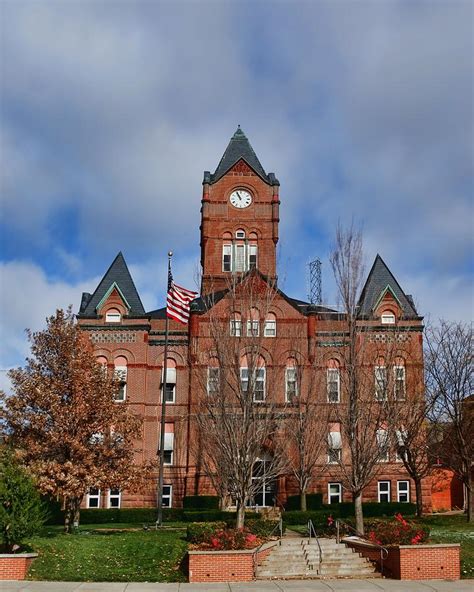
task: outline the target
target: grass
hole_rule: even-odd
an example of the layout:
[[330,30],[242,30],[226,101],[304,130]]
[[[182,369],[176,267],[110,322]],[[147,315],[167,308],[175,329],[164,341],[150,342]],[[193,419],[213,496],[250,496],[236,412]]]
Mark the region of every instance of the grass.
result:
[[[137,524],[107,525],[101,524],[82,526],[77,535],[64,535],[61,527],[46,527],[40,536],[33,537],[27,541],[29,546],[39,554],[27,575],[30,580],[69,581],[164,582],[185,582],[187,578],[181,567],[187,548],[184,529],[149,530],[137,529]],[[127,531],[114,530],[121,528]]]

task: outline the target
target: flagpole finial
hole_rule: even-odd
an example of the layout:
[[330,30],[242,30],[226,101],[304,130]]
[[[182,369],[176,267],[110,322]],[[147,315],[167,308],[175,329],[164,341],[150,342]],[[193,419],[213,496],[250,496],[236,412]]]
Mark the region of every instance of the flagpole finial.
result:
[[173,252],[171,251],[168,252],[168,256],[170,259],[173,255]]

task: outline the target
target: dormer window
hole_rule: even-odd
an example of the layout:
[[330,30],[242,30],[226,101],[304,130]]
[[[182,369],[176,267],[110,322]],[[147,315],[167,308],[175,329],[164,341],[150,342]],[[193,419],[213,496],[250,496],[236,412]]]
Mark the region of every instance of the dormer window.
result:
[[109,309],[106,313],[106,317],[105,319],[106,323],[120,323],[122,318],[122,316],[119,310],[117,309]]
[[390,311],[386,311],[382,313],[381,318],[381,323],[383,324],[387,324],[391,325],[395,324],[396,320],[395,314]]

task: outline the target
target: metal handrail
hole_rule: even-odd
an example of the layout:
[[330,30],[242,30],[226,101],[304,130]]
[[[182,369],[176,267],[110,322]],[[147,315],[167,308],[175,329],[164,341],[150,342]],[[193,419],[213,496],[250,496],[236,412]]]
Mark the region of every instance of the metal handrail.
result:
[[319,573],[321,572],[322,556],[322,549],[318,538],[316,532],[314,525],[311,519],[309,519],[307,524],[309,541],[311,540],[312,534],[313,533],[319,549]]
[[388,557],[389,553],[387,548],[375,542],[370,540],[366,535],[360,532],[355,528],[341,520],[337,518],[336,523],[336,541],[338,545],[340,542],[340,525],[342,525],[348,529],[352,531],[360,538],[368,542],[372,545],[380,549],[381,573],[383,574],[384,570],[384,566],[383,561]]
[[[278,542],[281,546],[281,540],[283,536],[283,519],[280,517],[279,521],[274,527],[268,536],[269,539],[275,532],[278,528],[279,533]],[[269,541],[264,541],[255,549],[252,556],[253,562],[253,571],[254,577],[256,577],[257,565],[257,560],[258,554],[264,544]]]

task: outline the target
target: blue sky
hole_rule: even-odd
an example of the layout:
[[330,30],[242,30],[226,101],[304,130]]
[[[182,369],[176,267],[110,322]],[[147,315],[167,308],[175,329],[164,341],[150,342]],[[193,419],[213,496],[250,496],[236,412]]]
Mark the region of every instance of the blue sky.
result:
[[280,275],[282,288],[296,298],[307,296],[307,262],[318,255],[323,261],[323,292],[326,303],[336,299],[327,257],[338,219],[347,224],[352,218],[363,224],[367,269],[379,251],[407,293],[412,293],[422,315],[468,321],[473,317],[473,4],[467,1],[246,1],[104,2],[2,0],[1,9],[1,307],[1,369],[21,364],[27,351],[24,328],[40,329],[46,316],[71,303],[77,311],[82,291],[92,291],[119,250],[123,251],[147,310],[162,305],[167,251],[173,248],[175,278],[192,288],[199,259],[199,213],[203,170],[214,170],[238,123],[242,126],[267,172],[275,172],[281,183]]

